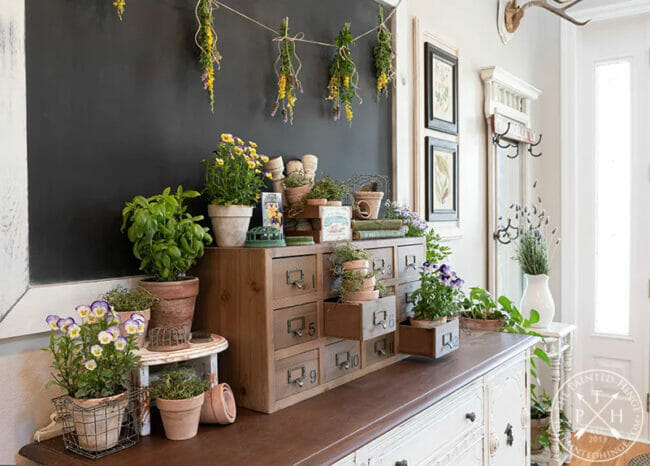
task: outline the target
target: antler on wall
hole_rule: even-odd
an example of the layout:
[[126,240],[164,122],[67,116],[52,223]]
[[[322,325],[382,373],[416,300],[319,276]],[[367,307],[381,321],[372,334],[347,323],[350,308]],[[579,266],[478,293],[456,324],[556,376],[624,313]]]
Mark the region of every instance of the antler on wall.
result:
[[[579,26],[585,25],[590,21],[579,21],[567,14],[566,10],[582,2],[584,0],[553,0],[550,4],[548,0],[532,0],[521,6],[519,4],[519,0],[511,0],[507,5],[505,11],[505,22],[506,28],[509,33],[514,33],[518,28],[526,10],[531,7],[539,7],[549,11]],[[564,5],[562,6],[555,6],[557,5]]]

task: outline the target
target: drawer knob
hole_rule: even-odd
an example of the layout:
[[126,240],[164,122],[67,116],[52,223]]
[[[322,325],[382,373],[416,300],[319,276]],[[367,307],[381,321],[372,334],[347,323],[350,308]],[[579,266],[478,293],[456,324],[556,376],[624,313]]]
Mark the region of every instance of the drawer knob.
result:
[[465,417],[471,422],[474,422],[476,419],[476,414],[473,412],[468,412],[470,413],[466,413]]
[[408,461],[404,459],[405,460],[397,461],[395,462],[395,466],[408,466]]

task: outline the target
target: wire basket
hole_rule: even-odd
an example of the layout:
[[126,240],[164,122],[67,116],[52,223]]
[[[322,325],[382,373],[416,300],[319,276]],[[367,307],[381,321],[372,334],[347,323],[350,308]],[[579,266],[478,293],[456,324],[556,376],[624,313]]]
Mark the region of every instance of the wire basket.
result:
[[138,442],[141,425],[140,414],[145,401],[146,389],[142,388],[131,388],[123,394],[96,400],[88,400],[74,399],[67,395],[54,398],[53,402],[59,419],[63,426],[63,439],[66,449],[84,457],[95,459],[106,456],[132,446]]
[[150,328],[148,333],[149,343],[147,347],[148,351],[161,352],[166,352],[179,350],[189,348],[190,345],[188,340],[190,336],[184,327],[173,327],[169,328],[163,327],[156,327],[154,328]]

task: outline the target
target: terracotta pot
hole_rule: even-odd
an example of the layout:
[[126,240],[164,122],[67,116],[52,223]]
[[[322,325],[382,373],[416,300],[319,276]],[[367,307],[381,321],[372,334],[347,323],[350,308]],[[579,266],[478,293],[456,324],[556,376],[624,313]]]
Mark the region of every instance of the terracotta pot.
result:
[[539,419],[531,419],[531,453],[538,453],[542,451],[544,447],[537,439],[538,435],[543,434],[548,429],[550,422],[550,417],[547,417]]
[[383,192],[359,191],[355,193],[355,201],[354,207],[355,217],[362,219],[377,219],[384,194]]
[[189,339],[196,300],[199,290],[199,279],[194,276],[185,280],[181,280],[172,282],[159,282],[144,280],[140,280],[140,286],[159,298],[159,301],[152,306],[150,323],[148,324],[152,328],[172,328],[183,327]]
[[330,206],[342,206],[342,201],[328,200],[327,205]]
[[270,171],[271,172],[279,170],[284,170],[284,164],[282,156],[277,156],[270,158],[267,163],[266,161],[265,167],[266,171]]
[[287,201],[290,205],[294,205],[299,204],[302,200],[311,190],[311,186],[309,184],[293,188],[284,188]]
[[418,319],[411,317],[409,318],[410,324],[412,327],[431,329],[437,327],[446,323],[447,321],[447,317],[442,317],[438,319]]
[[235,421],[236,415],[236,406],[234,396],[229,384],[223,383],[212,388],[204,393],[204,401],[201,409],[200,422],[205,423],[231,424]]
[[286,169],[287,175],[291,175],[293,173],[302,172],[304,173],[303,163],[299,160],[291,160],[286,163]]
[[308,204],[306,205],[319,206],[323,206],[328,205],[328,200],[326,199],[307,199],[306,203]]
[[367,301],[371,301],[379,299],[379,290],[371,290],[367,291],[352,291],[344,293],[341,300],[345,303],[355,303]]
[[245,242],[248,229],[253,212],[253,207],[241,205],[218,205],[210,204],[208,207],[208,212],[216,238],[217,246],[222,247],[243,247]]
[[356,260],[352,261],[348,261],[341,264],[342,271],[348,271],[361,273],[365,276],[369,273],[370,265],[369,260]]
[[302,163],[304,172],[307,177],[312,181],[314,180],[318,165],[318,157],[310,154],[302,155]]
[[500,331],[505,321],[505,318],[495,319],[479,319],[469,318],[461,316],[460,319],[460,327],[466,329],[472,330],[487,331]]
[[376,279],[375,277],[371,277],[363,280],[362,284],[362,288],[365,292],[366,291],[374,290],[376,283]]
[[89,451],[102,451],[113,447],[119,442],[121,429],[128,403],[128,390],[120,394],[109,397],[86,399],[71,398],[72,404],[72,420],[80,447]]
[[149,309],[139,311],[116,311],[116,314],[119,316],[121,324],[120,325],[121,335],[126,337],[128,335],[123,326],[123,324],[126,320],[130,319],[131,314],[136,313],[142,314],[145,318],[144,327],[144,332],[136,337],[136,343],[138,347],[143,348],[145,344],[145,339],[147,332],[151,315],[151,310]]
[[184,440],[192,438],[197,434],[202,405],[204,400],[204,395],[203,393],[192,398],[177,400],[168,400],[160,398],[155,399],[157,406],[160,411],[166,437],[171,440]]

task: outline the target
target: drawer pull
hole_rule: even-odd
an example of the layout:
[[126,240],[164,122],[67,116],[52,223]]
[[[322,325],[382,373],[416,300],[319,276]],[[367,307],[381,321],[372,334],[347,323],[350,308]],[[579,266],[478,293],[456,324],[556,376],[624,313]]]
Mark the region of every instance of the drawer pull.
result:
[[[303,387],[304,383],[304,380],[306,376],[306,370],[304,365],[296,367],[287,370],[288,376],[288,384],[295,384],[299,387]],[[299,375],[296,374],[299,373]]]
[[375,258],[372,263],[373,267],[373,271],[379,272],[380,275],[384,277],[385,273],[386,262],[384,258]]
[[[373,315],[373,322],[375,326],[379,326],[381,325],[383,329],[386,329],[388,325],[387,320],[388,316],[388,312],[385,310],[381,311],[375,311]],[[383,318],[378,318],[378,315],[382,315],[383,313]]]
[[350,353],[349,351],[345,351],[336,354],[335,359],[336,366],[340,368],[341,369],[346,370],[350,368]]
[[[305,328],[305,316],[300,316],[302,317],[297,317],[287,320],[287,333],[292,334],[300,338],[303,336],[303,331]],[[294,325],[295,322],[299,322],[299,325],[297,326]]]
[[413,292],[406,292],[405,295],[405,303],[408,304],[412,304],[414,303],[413,296]]
[[454,334],[453,332],[449,332],[442,335],[442,345],[443,347],[447,346],[451,350],[452,350],[459,345],[458,344],[457,338],[454,338]]
[[405,256],[405,265],[406,269],[410,269],[415,270],[418,268],[416,267],[417,261],[417,256],[413,254],[410,254]]
[[[296,286],[300,291],[306,288],[304,281],[305,275],[303,269],[295,269],[293,270],[287,270],[286,275],[286,281],[287,285],[292,285]],[[291,276],[298,273],[300,274],[300,278],[296,279]]]
[[474,412],[470,412],[465,415],[465,416],[470,422],[474,422],[476,419],[476,414]]
[[397,461],[395,462],[395,466],[408,466],[408,461],[406,460],[400,460],[402,461]]

